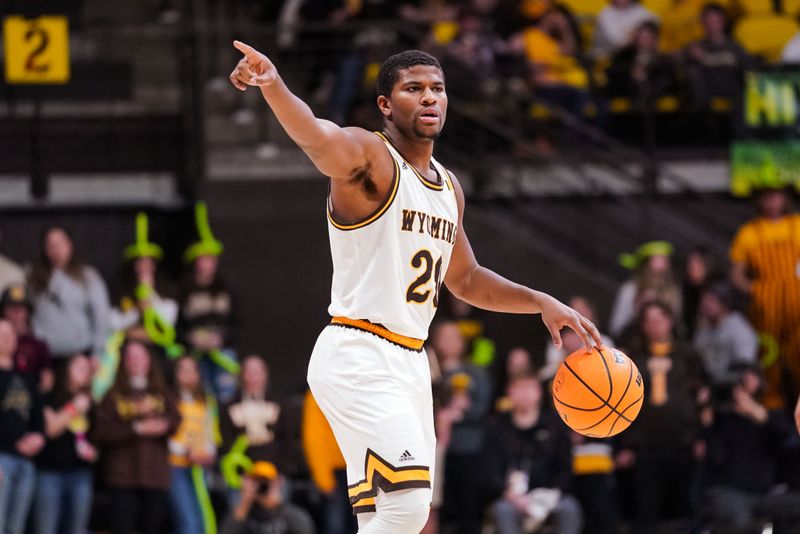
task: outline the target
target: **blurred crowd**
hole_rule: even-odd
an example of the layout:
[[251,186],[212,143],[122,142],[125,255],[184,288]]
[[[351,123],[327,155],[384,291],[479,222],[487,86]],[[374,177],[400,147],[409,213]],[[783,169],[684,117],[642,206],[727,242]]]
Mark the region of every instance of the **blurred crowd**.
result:
[[[791,213],[790,191],[764,188],[756,195],[757,217],[742,226],[731,244],[729,258],[716,258],[704,249],[691,250],[679,264],[671,243],[651,240],[619,259],[632,274],[616,295],[603,341],[628,353],[643,374],[646,396],[640,415],[627,431],[611,439],[586,438],[567,429],[553,409],[549,385],[565,356],[581,347],[581,340],[571,331],[563,332],[563,347],[517,347],[501,358],[479,312],[450,296],[431,329],[427,350],[432,373],[438,446],[433,508],[425,533],[532,532],[583,533],[652,532],[800,532],[800,438],[791,417],[800,391],[800,276],[800,216]],[[186,275],[175,291],[158,268],[164,251],[150,239],[146,214],[137,215],[135,240],[122,254],[129,277],[112,305],[102,275],[78,256],[67,228],[50,227],[42,235],[40,260],[24,269],[8,258],[0,256],[0,532],[85,533],[87,529],[117,533],[353,533],[356,526],[348,500],[345,464],[330,428],[309,392],[295,404],[272,395],[268,361],[258,355],[237,355],[237,301],[218,270],[223,247],[209,226],[205,204],[196,205],[197,241],[185,251]],[[568,301],[578,311],[600,324],[592,301],[576,294]]]
[[[374,101],[372,78],[387,50],[417,46],[438,56],[453,79],[448,92],[492,108],[514,105],[513,115],[536,115],[536,102],[554,105],[603,127],[610,112],[649,112],[728,113],[741,104],[745,71],[758,66],[800,63],[800,27],[796,19],[799,11],[791,0],[766,1],[754,0],[561,0],[422,0],[396,3],[388,0],[320,1],[287,0],[278,2],[245,2],[267,22],[279,25],[277,47],[288,52],[284,71],[305,54],[314,56],[304,68],[315,75],[307,88],[327,116],[338,123],[360,122]],[[395,21],[395,27],[370,26],[370,22]],[[741,133],[736,113],[732,113],[733,131]]]
[[[563,358],[582,344],[574,333],[563,332],[564,347],[519,347],[499,356],[478,311],[450,297],[441,309],[427,348],[432,371],[438,444],[434,497],[427,533],[524,532],[593,533],[632,532],[800,532],[800,441],[792,418],[800,387],[800,216],[792,214],[788,191],[769,188],[757,193],[757,217],[740,228],[725,259],[698,248],[679,258],[669,242],[651,241],[619,258],[632,275],[618,290],[607,324],[605,342],[628,353],[644,376],[647,396],[638,419],[627,431],[612,439],[586,438],[570,431],[553,411],[548,388]],[[112,299],[101,274],[81,258],[67,228],[53,227],[42,232],[40,259],[24,267],[0,255],[0,532],[45,534],[108,531],[115,533],[353,533],[356,527],[348,500],[345,464],[328,425],[308,392],[300,408],[272,394],[268,358],[237,352],[238,304],[218,265],[224,247],[210,229],[204,204],[196,206],[196,242],[184,252],[186,275],[174,285],[159,268],[164,252],[150,237],[146,215],[138,215],[132,244],[123,251],[126,279]],[[750,43],[736,42],[752,1],[663,0],[658,10],[631,0],[613,0],[589,14],[588,1],[490,0],[396,2],[386,0],[248,2],[284,28],[279,37],[283,48],[331,37],[293,27],[299,21],[344,25],[349,21],[395,19],[417,30],[417,44],[478,74],[477,98],[496,96],[502,85],[536,97],[601,121],[611,98],[622,97],[644,110],[668,94],[693,109],[711,110],[720,97],[735,105],[741,98],[743,71],[762,62],[800,62],[800,37],[784,40],[775,54],[758,57]],[[330,48],[345,51],[335,62],[319,59],[311,92],[337,123],[351,120],[372,65],[391,32],[356,29]],[[602,324],[590,299],[574,294],[569,304],[597,323]],[[785,20],[788,1],[775,0],[766,8]],[[164,13],[175,19],[173,2],[163,2]]]

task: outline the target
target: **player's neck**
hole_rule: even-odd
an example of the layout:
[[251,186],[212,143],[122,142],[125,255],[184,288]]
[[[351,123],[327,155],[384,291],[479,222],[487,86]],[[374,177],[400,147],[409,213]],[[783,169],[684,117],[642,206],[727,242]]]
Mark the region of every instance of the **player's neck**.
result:
[[400,154],[407,161],[421,172],[425,172],[429,168],[432,157],[434,142],[432,139],[420,139],[407,136],[402,133],[391,123],[384,124],[384,132]]

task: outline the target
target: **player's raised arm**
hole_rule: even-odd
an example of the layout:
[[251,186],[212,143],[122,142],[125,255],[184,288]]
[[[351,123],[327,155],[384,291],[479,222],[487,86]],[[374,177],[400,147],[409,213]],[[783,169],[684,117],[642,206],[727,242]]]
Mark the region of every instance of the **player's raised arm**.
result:
[[475,257],[464,229],[463,216],[465,201],[463,191],[457,180],[453,176],[453,183],[456,193],[459,215],[457,236],[450,262],[444,281],[450,291],[458,298],[472,305],[486,310],[510,313],[541,313],[543,322],[550,332],[556,346],[561,348],[560,328],[568,327],[576,332],[582,339],[587,348],[591,348],[593,342],[598,346],[603,345],[599,332],[593,323],[571,308],[549,295],[526,287],[508,280],[494,272],[479,265]]
[[230,76],[230,82],[243,92],[248,86],[259,87],[264,98],[291,139],[303,150],[322,173],[334,179],[349,180],[357,170],[368,167],[373,158],[373,154],[380,154],[386,151],[381,140],[376,136],[360,128],[342,128],[332,122],[315,117],[308,105],[290,91],[283,81],[274,65],[267,56],[241,41],[234,41],[234,47],[244,54]]

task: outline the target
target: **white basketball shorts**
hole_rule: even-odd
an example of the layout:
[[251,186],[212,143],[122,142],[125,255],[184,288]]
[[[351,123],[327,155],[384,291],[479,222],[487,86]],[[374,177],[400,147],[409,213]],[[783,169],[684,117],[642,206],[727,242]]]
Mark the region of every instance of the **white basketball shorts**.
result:
[[355,513],[375,512],[375,498],[379,490],[387,493],[403,489],[432,487],[435,457],[435,441],[430,371],[427,356],[422,348],[422,341],[401,336],[369,322],[335,317],[319,336],[309,364],[308,382],[313,395],[330,424],[347,464],[349,498]]

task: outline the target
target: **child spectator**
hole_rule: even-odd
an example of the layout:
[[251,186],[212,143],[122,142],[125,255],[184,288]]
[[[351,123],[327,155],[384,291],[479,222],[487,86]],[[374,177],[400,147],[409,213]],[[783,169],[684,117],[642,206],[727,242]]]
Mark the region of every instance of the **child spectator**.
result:
[[90,359],[84,355],[77,355],[70,358],[62,374],[58,377],[54,390],[46,400],[44,409],[46,445],[37,459],[38,474],[35,502],[35,534],[84,534],[88,526],[92,503],[93,465],[98,456],[98,451],[87,438],[90,428],[92,405],[90,393],[92,370]]
[[[193,534],[205,531],[204,519],[200,495],[207,495],[203,477],[197,477],[196,472],[202,473],[202,469],[213,464],[216,455],[214,415],[207,403],[197,361],[189,356],[184,356],[177,360],[175,373],[176,389],[179,400],[178,410],[181,416],[181,422],[176,433],[169,438],[170,462],[172,467],[170,495],[173,509],[173,522],[176,534]],[[204,485],[198,487],[202,480]]]
[[32,305],[25,287],[21,286],[9,286],[3,293],[0,299],[0,308],[2,317],[11,323],[17,335],[17,350],[15,356],[15,369],[26,378],[42,392],[48,392],[53,388],[54,376],[50,352],[46,343],[34,336],[31,330],[30,320],[32,309]]
[[518,534],[540,526],[546,521],[553,522],[557,534],[580,534],[582,527],[582,512],[577,500],[568,493],[571,479],[572,461],[571,446],[566,428],[554,413],[542,408],[542,392],[540,382],[534,374],[519,374],[511,378],[507,391],[511,406],[510,412],[502,415],[489,427],[484,459],[487,465],[487,474],[493,495],[500,496],[494,507],[498,534]]
[[170,467],[168,459],[168,436],[174,434],[180,420],[176,405],[167,388],[159,366],[153,364],[153,358],[148,347],[140,341],[128,341],[121,350],[122,357],[114,384],[97,408],[96,421],[92,428],[94,441],[101,449],[103,457],[103,475],[105,484],[112,492],[112,534],[156,534],[160,532],[169,506],[168,493],[170,486]]
[[16,349],[16,335],[11,324],[5,320],[0,320],[0,430],[0,494],[0,532],[11,534],[22,534],[25,530],[25,524],[34,493],[36,472],[32,459],[40,452],[45,442],[43,434],[44,427],[41,403],[35,390],[21,375],[14,370],[14,356]]
[[109,331],[110,304],[105,282],[94,268],[83,263],[74,252],[72,238],[63,227],[50,227],[44,232],[41,247],[41,258],[34,266],[30,276],[30,283],[33,299],[33,332],[46,342],[51,351],[57,371],[73,355],[78,353],[96,356],[102,354]]

